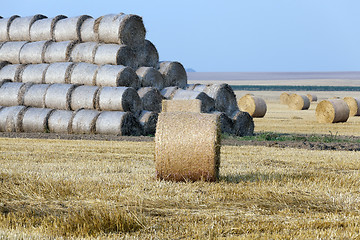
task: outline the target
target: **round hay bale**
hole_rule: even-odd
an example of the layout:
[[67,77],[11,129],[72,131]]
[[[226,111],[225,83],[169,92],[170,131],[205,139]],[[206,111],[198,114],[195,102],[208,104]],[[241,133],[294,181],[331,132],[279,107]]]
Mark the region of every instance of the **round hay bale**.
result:
[[81,39],[83,42],[97,42],[99,41],[98,36],[98,28],[96,27],[97,22],[94,18],[90,17],[92,18],[87,18],[82,24],[80,29],[80,33]]
[[70,83],[70,78],[72,70],[75,65],[74,63],[70,62],[58,62],[54,63],[51,63],[48,67],[45,73],[44,82],[45,83]]
[[159,61],[159,55],[157,50],[153,43],[148,40],[145,40],[144,44],[141,45],[135,49],[136,58],[138,65],[138,66],[151,67],[156,68]]
[[36,21],[31,25],[30,32],[30,40],[33,42],[37,41],[54,40],[54,31],[55,25],[58,21],[67,17],[63,15],[59,15],[53,18],[48,18],[40,19]]
[[138,94],[134,88],[126,87],[102,87],[99,92],[98,97],[98,109],[104,111],[116,111],[131,112],[137,115],[141,110],[141,100]]
[[310,102],[316,102],[317,100],[317,96],[313,94],[307,94],[306,96],[308,97]]
[[234,122],[226,113],[222,112],[221,112],[216,111],[211,113],[214,114],[218,116],[219,117],[220,127],[222,133],[233,134],[234,134]]
[[77,110],[82,108],[87,109],[94,110],[96,107],[97,94],[100,88],[96,86],[89,86],[83,85],[85,86],[79,86],[75,88],[72,92],[71,97],[71,109],[73,110]]
[[20,132],[22,128],[21,126],[22,122],[22,118],[24,113],[27,108],[28,107],[22,106],[13,106],[9,107],[5,107],[1,109],[0,114],[0,132]]
[[290,95],[290,94],[286,92],[283,92],[280,96],[280,102],[281,104],[285,104],[288,105],[290,100],[289,101]]
[[0,69],[0,80],[8,79],[14,82],[19,82],[20,80],[20,75],[23,69],[26,65],[22,64],[9,64]]
[[70,56],[72,49],[76,44],[78,42],[74,41],[63,41],[61,42],[51,42],[47,47],[45,51],[44,58],[44,62],[48,63],[61,62],[66,62],[70,61]]
[[167,87],[163,88],[160,92],[165,99],[172,99],[175,93],[179,88],[180,87],[174,86],[172,87]]
[[133,113],[129,112],[113,111],[102,111],[96,121],[96,134],[104,134],[124,136],[140,136],[142,132],[141,125],[135,117]]
[[81,134],[90,134],[95,133],[95,127],[96,121],[100,113],[99,111],[93,110],[79,109],[81,110],[76,111],[72,120],[72,128],[71,126],[72,133]]
[[23,47],[27,42],[28,41],[19,41],[17,42],[5,42],[0,49],[0,61],[5,61],[9,62],[13,64],[19,64],[20,62],[20,52]]
[[134,52],[130,47],[126,45],[108,44],[99,44],[99,45],[96,50],[93,63],[100,65],[106,64],[119,65],[127,66],[135,69],[139,66],[138,65],[136,61],[136,57]]
[[23,105],[24,95],[28,88],[32,85],[31,83],[27,83],[11,82],[7,82],[3,83],[0,89],[0,106],[10,106]]
[[96,85],[95,79],[99,66],[94,64],[78,62],[73,68],[71,72],[70,79],[70,84],[87,85]]
[[159,63],[159,71],[162,75],[165,81],[165,85],[166,87],[173,86],[177,86],[180,88],[185,88],[187,84],[187,75],[185,70],[182,64],[178,62],[165,61]]
[[54,110],[55,109],[39,108],[27,108],[27,109],[24,114],[22,120],[22,131],[25,132],[47,132],[49,131],[48,126],[48,120],[50,115]]
[[346,122],[349,117],[350,110],[347,104],[344,100],[340,99],[331,99],[327,100],[324,100],[320,102],[317,106],[315,111],[317,120],[320,123],[329,123]]
[[47,90],[45,96],[45,106],[46,108],[50,108],[62,110],[70,110],[71,108],[70,103],[71,105],[71,94],[73,90],[74,90],[76,86],[71,84],[52,84]]
[[21,48],[19,58],[20,63],[25,64],[39,64],[44,62],[44,59],[45,51],[47,47],[51,42],[51,40],[47,40],[49,41],[45,41],[29,42],[27,43]]
[[99,44],[96,42],[86,42],[84,43],[79,43],[75,45],[72,49],[70,56],[70,61],[75,62],[80,62],[93,63],[94,61],[94,57]]
[[181,181],[196,181],[198,180],[213,181],[218,181],[220,162],[220,152],[221,140],[219,119],[217,115],[213,114],[174,112],[173,112],[171,113],[163,113],[159,114],[155,137],[155,165],[157,178],[166,180]]
[[35,83],[39,84],[44,83],[45,75],[46,72],[48,67],[49,67],[49,64],[43,64],[45,63],[41,64],[33,64],[25,65],[19,75],[19,81],[25,83]]
[[201,100],[201,112],[205,113],[209,113],[215,111],[215,103],[214,99],[210,97],[206,94],[203,92],[194,91],[190,90],[184,90],[179,88],[174,94],[172,98],[172,100],[189,100],[196,99]]
[[45,108],[45,97],[47,90],[50,86],[50,84],[33,84],[28,88],[24,94],[23,103],[26,106],[28,106],[40,108]]
[[250,95],[246,95],[242,97],[241,97],[238,102],[238,105],[241,111],[244,111],[249,113],[252,117],[256,117],[261,118],[265,116],[267,110],[267,106],[265,101],[262,98]]
[[138,116],[138,120],[142,127],[143,131],[143,135],[147,136],[150,135],[154,135],[156,131],[156,126],[158,118],[158,113],[153,112],[144,110],[144,111],[141,112],[139,118]]
[[288,105],[290,109],[297,110],[305,110],[309,109],[310,105],[310,101],[308,97],[304,95],[292,94],[289,97],[289,101]]
[[138,77],[135,72],[132,68],[119,65],[103,65],[99,67],[96,75],[95,80],[97,86],[109,86],[116,87],[120,86],[127,87],[132,87],[136,89],[140,88],[140,82]]
[[360,98],[349,97],[345,97],[343,100],[347,103],[348,106],[350,111],[349,116],[360,116]]
[[152,67],[141,67],[136,70],[136,73],[139,79],[141,87],[154,87],[160,90],[164,88],[165,84],[165,81],[162,75],[159,71]]
[[162,103],[163,97],[160,92],[157,88],[149,87],[145,87],[144,88],[140,88],[137,92],[141,100],[142,104],[142,109],[145,110],[153,112],[161,112],[162,107]]
[[73,118],[74,113],[73,111],[65,110],[54,110],[51,114],[48,119],[48,127],[50,132],[55,133],[71,133],[72,118]]
[[13,20],[20,17],[21,16],[15,15],[14,15],[9,18],[4,18],[0,19],[0,42],[5,42],[10,41],[9,34],[9,28]]
[[99,40],[105,43],[109,43],[124,44],[131,46],[137,46],[143,44],[145,37],[146,31],[141,17],[136,15],[120,13],[121,14],[111,14],[103,16],[102,17],[99,23],[98,30]]
[[54,30],[54,37],[55,41],[59,42],[62,41],[67,41],[71,40],[82,41],[81,36],[81,31],[80,31],[82,23],[87,19],[92,17],[85,15],[81,15],[81,16],[65,18],[60,20],[56,22]]
[[234,120],[233,133],[237,136],[252,136],[254,133],[254,123],[253,119],[248,112],[239,111],[235,113],[232,118]]
[[30,33],[30,29],[33,23],[38,20],[41,19],[47,18],[46,16],[39,14],[37,14],[37,15],[25,17],[20,17],[13,19],[13,20],[10,25],[9,30],[9,37],[10,41],[31,41]]
[[207,95],[215,100],[215,107],[216,111],[223,112],[224,112],[229,116],[231,116],[239,110],[235,93],[234,92],[231,87],[227,84],[210,84],[212,85],[200,86],[202,85],[195,86],[194,90],[198,91],[202,88],[204,88],[202,92],[206,93]]

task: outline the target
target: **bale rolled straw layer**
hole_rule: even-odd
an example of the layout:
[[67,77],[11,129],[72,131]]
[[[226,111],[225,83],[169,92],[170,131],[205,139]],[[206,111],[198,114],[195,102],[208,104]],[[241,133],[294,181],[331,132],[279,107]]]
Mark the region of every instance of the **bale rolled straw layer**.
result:
[[149,135],[154,135],[156,131],[157,120],[158,118],[158,113],[153,112],[144,110],[145,111],[142,111],[138,118],[139,123],[141,124],[143,130],[141,134],[146,136]]
[[185,90],[178,88],[180,89],[177,89],[172,98],[172,100],[188,100],[197,99],[201,101],[201,112],[205,113],[209,113],[215,110],[215,103],[214,99],[210,97],[206,94],[203,92],[194,91],[190,90]]
[[43,132],[47,132],[49,131],[48,126],[48,119],[50,115],[54,110],[53,109],[41,108],[27,108],[27,109],[24,114],[22,120],[22,131],[25,132],[39,132],[39,133]]
[[163,100],[162,103],[162,112],[184,112],[201,113],[201,107],[202,105],[201,100],[197,99],[194,99],[190,100]]
[[10,82],[7,82],[3,83],[0,89],[0,106],[10,106],[23,105],[23,99],[24,95],[27,90],[32,84],[28,83]]
[[74,114],[72,121],[72,128],[71,126],[72,133],[81,134],[91,134],[95,133],[95,127],[96,121],[100,113],[99,111],[93,110],[79,109],[81,110],[76,111]]
[[98,19],[95,19],[91,17],[92,18],[87,18],[82,24],[80,29],[80,33],[81,39],[83,42],[97,42],[99,41],[98,36]]
[[20,132],[22,128],[21,126],[22,122],[21,120],[23,115],[26,108],[25,106],[12,106],[10,107],[5,107],[1,109],[0,114],[0,132]]
[[30,40],[33,42],[37,41],[54,40],[54,32],[55,24],[60,20],[65,18],[67,17],[63,15],[59,15],[53,18],[48,18],[40,19],[36,21],[31,25],[30,32]]
[[163,98],[163,97],[160,92],[157,88],[149,87],[145,87],[144,88],[140,88],[137,92],[141,100],[142,104],[142,109],[145,110],[153,112],[161,112],[161,106]]
[[246,95],[242,97],[241,97],[238,102],[238,105],[241,111],[244,111],[249,113],[252,117],[256,117],[261,118],[265,116],[267,110],[267,106],[265,101],[262,98],[250,95]]
[[317,96],[313,94],[307,94],[306,96],[308,97],[310,102],[316,102],[317,100]]
[[55,41],[59,42],[62,41],[67,41],[71,40],[82,41],[81,38],[81,31],[80,31],[82,23],[87,19],[92,17],[85,15],[81,15],[81,16],[66,18],[59,20],[55,25],[54,33],[54,37]]
[[343,100],[347,103],[348,106],[350,111],[349,116],[360,116],[360,98],[349,97],[345,97]]
[[324,100],[320,102],[317,106],[315,111],[317,120],[320,123],[329,123],[346,122],[349,117],[350,110],[347,104],[344,100],[340,99],[327,99],[329,100]]
[[119,65],[128,66],[134,69],[136,69],[138,66],[136,59],[135,53],[134,52],[130,47],[126,45],[108,44],[101,44],[97,46],[95,56],[94,54],[93,63],[96,64],[101,65],[106,64]]
[[26,106],[34,107],[39,108],[45,108],[45,97],[47,90],[50,86],[50,84],[33,84],[25,91],[23,99],[23,104]]
[[71,108],[70,104],[71,102],[71,94],[75,87],[75,85],[69,84],[52,84],[47,90],[45,96],[45,106],[46,108],[50,108],[62,110],[70,110]]
[[51,114],[48,119],[48,127],[50,132],[55,133],[71,133],[71,128],[72,120],[74,112],[73,111],[65,110],[54,110]]
[[94,64],[80,62],[76,64],[75,65],[72,70],[70,76],[70,82],[71,84],[88,85],[96,85],[95,79],[99,66]]
[[141,87],[154,87],[160,90],[164,88],[165,84],[165,83],[164,79],[159,71],[152,67],[141,67],[136,70],[136,73],[139,79]]
[[237,136],[252,136],[254,133],[254,123],[253,119],[248,112],[241,111],[237,111],[232,117],[232,118],[234,122],[233,129],[233,133]]
[[187,84],[187,75],[185,70],[182,64],[178,62],[164,61],[165,62],[160,62],[158,67],[159,71],[162,75],[165,81],[165,87],[176,86],[180,87],[181,88],[185,88]]
[[70,78],[72,70],[75,65],[75,63],[69,62],[57,62],[55,63],[51,63],[48,67],[45,73],[44,79],[44,83],[47,83],[51,84],[56,83],[62,84],[66,83],[70,83]]
[[9,29],[11,24],[13,20],[20,17],[21,16],[15,15],[12,16],[8,18],[4,18],[0,19],[0,42],[5,42],[10,41],[9,34]]
[[116,87],[120,86],[127,87],[132,87],[136,89],[140,88],[140,82],[138,77],[135,72],[132,68],[119,65],[103,65],[98,68],[96,75],[95,80],[97,86],[109,86]]
[[44,58],[44,62],[48,63],[61,62],[66,62],[70,61],[70,55],[73,48],[77,42],[75,41],[64,41],[60,42],[51,42],[47,47],[45,51]]
[[36,15],[27,17],[19,17],[14,19],[11,23],[9,29],[9,37],[10,41],[31,41],[30,33],[30,29],[33,23],[38,20],[42,19],[47,18],[46,16],[39,14]]
[[217,115],[212,114],[173,112],[171,113],[163,113],[159,114],[155,137],[155,162],[156,174],[159,179],[178,181],[195,181],[199,180],[212,181],[217,181],[219,176],[220,156],[220,134],[219,119]]
[[25,64],[39,64],[44,62],[44,58],[46,49],[47,47],[51,42],[49,39],[48,41],[44,41],[30,42],[27,43],[21,48],[19,58],[20,63]]
[[289,104],[289,100],[290,94],[286,92],[283,92],[280,96],[280,103],[283,104],[287,105]]
[[288,105],[290,109],[297,110],[305,110],[309,109],[310,105],[310,101],[308,97],[304,95],[295,94],[291,94],[289,97],[289,101]]
[[20,72],[18,80],[21,82],[26,83],[34,83],[39,84],[44,83],[45,75],[46,71],[49,66],[49,64],[28,64],[30,65],[25,65],[21,72]]
[[70,57],[70,61],[75,62],[80,62],[93,63],[94,61],[95,54],[99,44],[96,42],[85,42],[83,43],[79,43],[74,46],[71,51]]
[[135,117],[131,112],[111,111],[102,111],[96,121],[96,134],[104,134],[124,136],[138,136],[142,134],[142,130],[140,124]]
[[22,64],[9,64],[0,69],[0,80],[8,79],[14,82],[19,82],[20,80],[20,75],[23,69],[26,65]]
[[19,64],[20,62],[20,52],[23,47],[27,42],[28,41],[19,41],[15,42],[6,42],[1,46],[0,51],[0,61],[5,61],[9,62],[13,64]]
[[85,86],[79,86],[74,89],[71,94],[71,109],[73,110],[77,110],[82,108],[87,109],[93,110],[97,107],[96,106],[97,95],[100,88],[96,86],[89,86],[83,85]]
[[136,58],[138,65],[138,66],[151,67],[156,68],[159,61],[159,55],[157,50],[153,43],[148,40],[145,40],[144,44],[143,44],[135,49]]

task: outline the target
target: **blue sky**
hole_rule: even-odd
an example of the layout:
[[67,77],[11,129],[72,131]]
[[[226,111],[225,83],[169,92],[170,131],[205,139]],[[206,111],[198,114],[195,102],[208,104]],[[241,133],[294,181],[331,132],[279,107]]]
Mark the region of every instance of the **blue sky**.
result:
[[360,71],[360,0],[238,0],[220,1],[190,0],[172,1],[154,0],[148,1],[142,0],[114,1],[109,0],[93,1],[63,0],[59,1],[25,0],[13,0],[2,3],[0,9],[0,16],[7,17],[16,14],[22,16],[28,16],[40,13],[50,17],[62,14],[70,17],[86,14],[96,17],[107,14],[122,12],[136,14],[142,16],[147,30],[146,38],[153,42],[158,50],[161,60],[179,61],[187,68],[192,68],[200,72],[236,72],[291,71]]

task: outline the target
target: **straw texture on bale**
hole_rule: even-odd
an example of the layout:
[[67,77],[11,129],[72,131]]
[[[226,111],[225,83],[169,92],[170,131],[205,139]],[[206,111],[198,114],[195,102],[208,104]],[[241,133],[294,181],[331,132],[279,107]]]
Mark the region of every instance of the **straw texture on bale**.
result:
[[207,113],[211,112],[215,110],[215,102],[213,98],[209,97],[206,93],[202,92],[195,91],[189,90],[178,89],[174,94],[172,98],[172,100],[188,100],[197,99],[201,100],[201,112],[206,113]]
[[19,81],[24,83],[28,83],[30,82],[40,84],[40,83],[44,83],[45,75],[46,71],[49,66],[49,64],[28,64],[30,65],[25,65],[19,75]]
[[286,92],[283,92],[280,96],[280,102],[281,104],[285,104],[285,105],[289,104],[289,100],[290,94]]
[[297,110],[305,110],[309,109],[310,105],[310,101],[308,97],[304,95],[295,94],[291,94],[289,97],[289,101],[288,105],[290,109]]
[[186,112],[201,113],[201,109],[202,103],[201,105],[201,100],[197,99],[193,99],[191,100],[163,100],[162,103],[162,112]]
[[139,79],[141,87],[154,87],[160,90],[164,88],[165,84],[164,79],[159,71],[152,67],[141,67],[136,70],[136,73]]
[[28,88],[32,85],[31,83],[27,83],[11,82],[6,82],[4,83],[3,83],[0,89],[0,106],[10,106],[23,105],[23,101],[24,95]]
[[148,40],[145,40],[144,44],[136,48],[135,51],[138,65],[141,66],[147,67],[151,67],[156,68],[159,61],[159,55],[157,50],[153,43]]
[[0,42],[5,42],[10,40],[9,35],[9,29],[11,24],[13,20],[20,17],[21,16],[15,15],[14,15],[9,18],[4,18],[0,19]]
[[94,64],[86,63],[78,62],[80,63],[75,64],[71,72],[70,78],[70,82],[71,84],[88,85],[96,85],[95,79],[99,66]]
[[163,98],[163,97],[160,92],[157,88],[149,87],[143,87],[145,88],[141,88],[137,91],[142,103],[142,109],[145,110],[155,112],[161,112],[161,106]]
[[180,87],[174,86],[173,87],[169,87],[163,88],[160,92],[165,99],[172,99],[175,93],[179,88]]
[[53,18],[48,18],[40,19],[34,22],[31,27],[30,30],[30,40],[33,42],[37,41],[52,40],[54,39],[54,29],[57,22],[58,21],[67,17],[63,15],[59,15]]
[[96,42],[85,42],[83,43],[79,43],[75,45],[72,49],[70,57],[70,61],[75,62],[82,62],[93,63],[96,50],[98,46],[98,43]]
[[99,23],[98,30],[99,40],[102,42],[108,43],[125,44],[131,46],[137,46],[143,44],[145,39],[146,31],[141,17],[136,15],[120,13],[121,14],[112,14],[106,15],[102,17]]
[[232,118],[234,121],[233,129],[233,133],[238,136],[252,136],[254,133],[254,123],[253,119],[248,112],[247,112],[240,111],[236,112]]
[[47,90],[50,86],[50,84],[33,84],[28,88],[24,94],[23,103],[26,106],[28,106],[40,108],[45,108],[45,97]]
[[100,113],[99,111],[93,110],[79,109],[81,110],[76,111],[72,120],[72,128],[71,126],[72,133],[83,134],[88,134],[95,133],[95,127],[96,121]]
[[192,113],[176,112],[164,113],[159,114],[155,137],[155,162],[156,174],[159,179],[178,181],[196,181],[198,180],[213,181],[218,181],[220,162],[220,129],[218,116],[213,114]]
[[50,115],[54,109],[40,108],[28,108],[25,112],[22,119],[22,131],[27,132],[47,132],[49,131],[48,126],[48,119]]
[[50,132],[55,133],[71,133],[71,128],[72,120],[74,112],[73,111],[65,110],[54,110],[51,114],[48,119],[48,127]]
[[79,86],[74,89],[71,94],[71,109],[73,110],[77,110],[82,108],[87,109],[94,110],[96,107],[97,94],[100,88],[96,86],[90,86],[82,85],[84,86]]
[[5,107],[1,109],[0,114],[0,131],[3,132],[20,132],[22,128],[21,126],[22,122],[22,118],[25,110],[26,110],[26,106],[13,106],[9,107]]
[[21,72],[25,66],[26,65],[20,64],[9,64],[0,69],[0,80],[6,79],[16,82],[20,81],[20,76]]
[[137,92],[134,88],[124,87],[103,87],[99,90],[98,99],[98,109],[104,111],[116,111],[131,112],[136,115],[140,113],[141,109],[141,100]]
[[54,38],[56,42],[74,40],[81,41],[81,31],[80,31],[82,23],[87,19],[92,17],[86,15],[81,15],[81,16],[65,18],[58,21],[55,25],[54,34]]
[[19,64],[20,62],[20,52],[22,48],[27,42],[28,41],[19,41],[15,42],[6,42],[1,46],[0,51],[0,61],[5,61],[9,62],[13,64]]
[[75,87],[75,85],[69,84],[52,84],[47,90],[45,96],[45,106],[46,108],[50,108],[62,110],[69,110],[71,109],[70,105],[71,101],[71,94]]
[[222,133],[234,134],[234,121],[225,113],[216,111],[211,113],[219,116],[220,128]]
[[349,97],[345,97],[343,100],[347,103],[348,106],[350,111],[349,115],[352,116],[360,116],[360,98]]
[[124,136],[138,136],[142,134],[142,129],[140,124],[133,114],[131,112],[111,111],[102,111],[96,121],[96,134],[104,134]]
[[313,94],[307,94],[306,96],[308,97],[310,102],[316,102],[317,100],[317,96]]
[[70,83],[70,78],[72,70],[75,65],[75,63],[69,62],[58,62],[54,63],[51,63],[47,69],[45,75],[44,79],[44,83]]
[[136,61],[136,57],[134,52],[130,47],[126,45],[108,44],[101,44],[97,47],[93,63],[100,65],[105,64],[122,65],[131,67],[135,69],[139,66],[138,65]]
[[139,117],[140,118],[138,118],[143,130],[143,135],[147,136],[148,135],[154,135],[156,131],[156,126],[158,118],[158,113],[153,112],[143,110],[145,111],[142,111]]
[[19,58],[20,63],[25,64],[39,64],[44,62],[44,59],[45,51],[47,47],[51,42],[49,39],[48,41],[44,41],[30,42],[27,43],[21,48]]
[[138,89],[140,86],[140,81],[134,70],[129,67],[127,67],[120,65],[103,65],[98,68],[98,69],[95,80],[97,86],[106,86],[119,87],[117,86],[132,87]]
[[11,23],[9,29],[9,37],[10,41],[31,41],[30,34],[30,29],[33,23],[38,20],[41,19],[47,18],[46,16],[39,14],[36,15],[27,17],[23,17],[15,18]]
[[238,102],[238,105],[241,111],[244,111],[249,113],[252,117],[256,117],[261,118],[265,116],[267,110],[267,106],[265,101],[262,98],[250,95],[246,95],[242,97],[241,97]]
[[315,111],[317,120],[320,123],[329,123],[346,122],[349,117],[350,110],[347,104],[344,100],[340,99],[327,99],[329,100],[324,100],[320,102],[317,106]]
[[98,29],[97,24],[98,26],[98,20],[91,17],[92,18],[87,18],[82,24],[80,29],[80,33],[81,39],[83,42],[98,42]]
[[162,75],[165,81],[165,85],[166,87],[173,86],[177,86],[181,88],[185,88],[187,84],[187,75],[185,70],[182,64],[178,62],[164,61],[165,62],[160,62],[158,67],[159,71]]
[[70,61],[70,55],[73,48],[77,42],[75,41],[64,41],[60,42],[51,42],[47,47],[45,51],[44,58],[44,62],[48,63],[61,62],[66,62]]

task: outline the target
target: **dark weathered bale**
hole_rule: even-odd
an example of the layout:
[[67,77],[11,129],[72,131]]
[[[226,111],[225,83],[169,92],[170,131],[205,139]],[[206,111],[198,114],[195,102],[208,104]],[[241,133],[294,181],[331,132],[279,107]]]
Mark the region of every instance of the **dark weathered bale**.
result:
[[62,41],[67,41],[71,40],[82,41],[81,38],[81,31],[80,31],[82,23],[87,19],[92,17],[85,15],[81,15],[81,16],[66,18],[59,20],[55,25],[54,33],[54,37],[55,41],[59,42]]
[[72,49],[75,45],[78,42],[74,41],[63,41],[61,42],[51,42],[47,47],[45,51],[44,58],[44,62],[48,63],[61,62],[66,62],[70,61],[70,56]]
[[95,54],[99,44],[96,42],[85,42],[83,43],[79,43],[75,45],[72,49],[70,56],[70,61],[75,62],[80,62],[93,63],[94,61]]
[[82,24],[80,31],[81,40],[84,42],[97,42],[99,41],[98,36],[98,26],[97,20],[91,17],[92,18],[87,18]]
[[232,118],[234,121],[234,134],[238,136],[252,136],[254,132],[254,123],[253,119],[248,112],[238,111],[232,117]]
[[30,40],[33,42],[37,41],[54,40],[54,30],[56,22],[62,19],[66,18],[67,17],[63,15],[59,15],[53,18],[48,18],[40,19],[34,22],[31,27],[30,30]]
[[0,114],[0,132],[19,132],[21,131],[22,127],[21,128],[23,114],[27,107],[23,106],[12,106],[10,107],[5,107],[1,109]]
[[46,108],[50,108],[62,110],[70,110],[71,108],[70,104],[71,102],[71,94],[75,87],[75,85],[69,84],[52,84],[47,90],[45,96],[45,104]]
[[65,110],[54,110],[51,114],[48,119],[48,127],[50,132],[55,133],[71,133],[71,129],[72,121],[74,113],[73,111]]
[[175,93],[179,88],[180,87],[174,86],[172,87],[167,87],[163,88],[160,92],[165,99],[172,99]]
[[40,108],[45,108],[45,97],[47,90],[50,86],[50,84],[33,84],[25,91],[23,99],[23,104],[26,106],[28,106]]
[[139,121],[142,127],[143,131],[143,135],[147,136],[150,135],[154,135],[156,131],[156,127],[158,118],[158,113],[153,112],[143,110],[138,118],[138,122]]
[[9,29],[9,37],[10,41],[31,41],[30,34],[30,29],[33,23],[38,20],[41,19],[47,18],[46,16],[39,14],[36,15],[27,17],[19,17],[14,19],[11,23]]
[[46,49],[47,47],[51,42],[51,40],[47,40],[49,41],[45,41],[29,42],[27,43],[21,48],[19,58],[20,63],[25,64],[39,64],[44,62],[44,58]]
[[140,124],[135,117],[132,112],[110,111],[101,112],[96,121],[96,134],[107,134],[125,136],[123,135],[134,136],[138,136],[142,134],[142,129]]
[[165,84],[165,81],[162,75],[159,71],[152,67],[141,67],[136,70],[136,73],[140,81],[141,87],[154,87],[160,90],[164,88]]
[[165,80],[165,85],[166,87],[173,86],[177,86],[180,88],[185,88],[187,84],[187,75],[185,70],[182,64],[178,62],[164,61],[165,62],[160,62],[158,67],[160,72]]
[[81,110],[76,111],[72,120],[72,128],[71,126],[72,133],[83,134],[90,134],[95,133],[95,127],[96,121],[100,113],[99,111],[93,110],[79,109]]
[[30,83],[28,82],[34,83],[41,84],[39,83],[44,83],[45,75],[46,71],[49,66],[49,64],[42,63],[44,64],[33,64],[25,65],[19,75],[19,81],[25,83]]
[[45,75],[44,79],[44,83],[70,83],[70,78],[72,70],[75,65],[74,63],[70,62],[58,62],[54,63],[51,63],[47,69]]
[[71,72],[70,79],[70,84],[87,85],[96,85],[96,75],[98,70],[100,66],[94,64],[78,62],[73,68]]
[[215,112],[211,113],[219,116],[219,117],[221,132],[224,133],[230,134],[234,134],[234,120],[229,117],[226,113],[222,112],[215,111]]
[[19,64],[20,62],[20,54],[21,48],[28,42],[26,41],[19,41],[15,42],[6,42],[1,46],[0,51],[0,61],[5,61],[9,62],[13,64]]
[[8,79],[14,82],[16,82],[20,81],[19,77],[21,73],[22,69],[26,66],[23,64],[9,64],[0,69],[0,80]]
[[129,67],[127,67],[120,65],[103,65],[98,68],[95,80],[97,86],[106,86],[119,87],[117,86],[132,87],[138,89],[140,86],[140,82],[138,77],[133,69]]
[[201,112],[205,113],[209,113],[214,111],[215,109],[215,103],[214,99],[213,99],[203,92],[194,91],[190,90],[184,90],[179,88],[177,91],[176,89],[176,91],[171,99],[174,100],[188,100],[197,99],[201,100]]
[[100,88],[96,86],[89,86],[83,85],[85,86],[79,86],[74,89],[71,94],[71,109],[73,110],[77,110],[82,108],[87,109],[94,110],[96,107],[97,94]]
[[6,82],[4,83],[3,83],[0,89],[0,106],[10,106],[23,105],[23,100],[24,94],[28,88],[32,85],[31,83],[27,83],[11,82]]
[[3,42],[10,41],[9,34],[9,28],[11,24],[11,22],[15,19],[21,17],[17,15],[14,15],[8,18],[4,18],[0,19],[0,42]]
[[157,88],[149,87],[146,87],[138,89],[138,93],[142,103],[142,109],[145,110],[153,112],[161,112],[162,104],[163,97],[160,92]]
[[22,119],[22,131],[25,132],[47,132],[49,131],[48,126],[48,121],[49,117],[54,110],[55,109],[39,108],[28,108],[25,112]]
[[150,67],[157,68],[157,65],[159,61],[159,55],[157,50],[153,43],[148,40],[145,40],[144,44],[141,45],[135,48],[136,59],[139,67]]
[[100,65],[105,64],[121,65],[130,67],[134,69],[136,69],[138,66],[136,61],[136,57],[134,52],[130,47],[126,45],[110,44],[101,44],[97,47],[93,63]]

